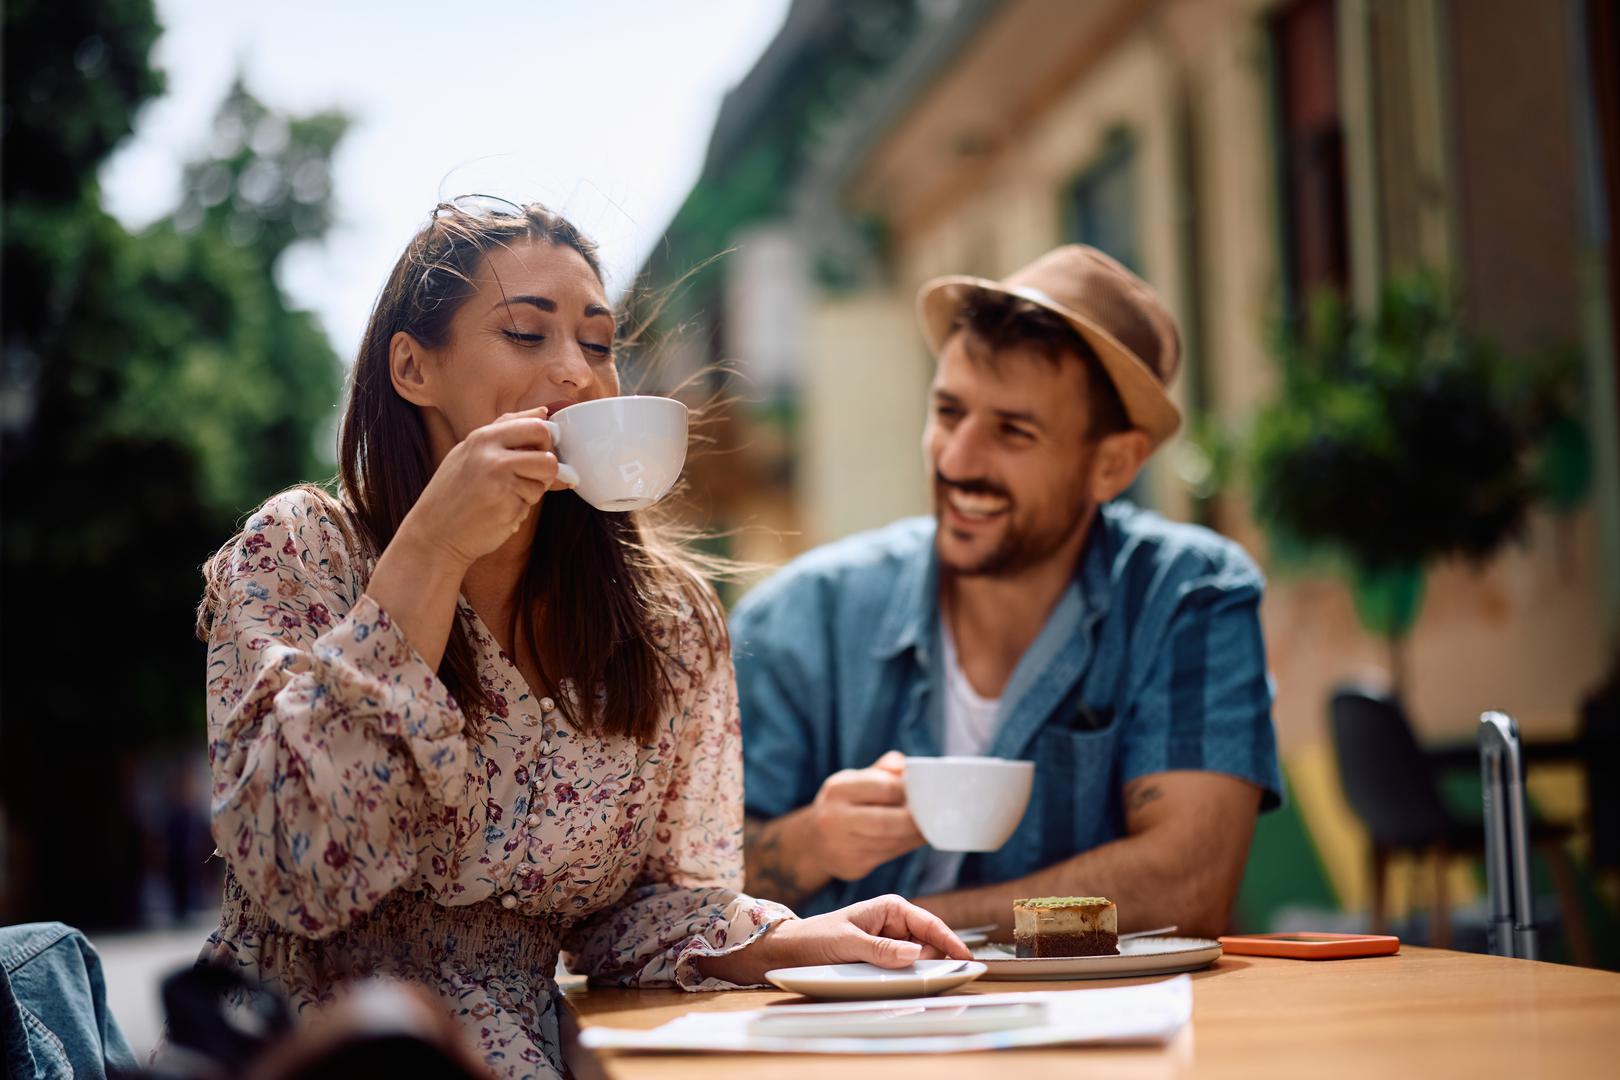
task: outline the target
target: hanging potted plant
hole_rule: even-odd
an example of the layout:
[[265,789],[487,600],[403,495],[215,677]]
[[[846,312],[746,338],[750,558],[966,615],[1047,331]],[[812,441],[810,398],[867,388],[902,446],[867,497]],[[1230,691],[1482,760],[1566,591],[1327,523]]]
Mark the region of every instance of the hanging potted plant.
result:
[[1273,350],[1281,375],[1278,396],[1256,419],[1250,446],[1257,516],[1271,538],[1273,559],[1283,564],[1328,561],[1346,575],[1363,625],[1390,643],[1392,678],[1398,693],[1405,687],[1404,643],[1421,609],[1426,572],[1438,561],[1458,556],[1481,563],[1523,532],[1530,509],[1540,501],[1561,512],[1580,504],[1590,479],[1590,452],[1578,415],[1576,364],[1564,353],[1535,359],[1510,358],[1464,331],[1448,294],[1434,277],[1420,276],[1393,281],[1384,291],[1372,319],[1359,322],[1334,296],[1317,297],[1303,326],[1274,335]]

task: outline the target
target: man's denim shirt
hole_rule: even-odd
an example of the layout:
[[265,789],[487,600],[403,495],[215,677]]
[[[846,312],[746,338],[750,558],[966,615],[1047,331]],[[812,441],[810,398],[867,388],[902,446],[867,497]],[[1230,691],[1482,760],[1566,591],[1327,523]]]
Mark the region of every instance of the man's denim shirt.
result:
[[[1093,521],[1078,573],[1017,665],[1002,695],[997,731],[987,754],[1037,763],[1032,799],[1014,837],[998,851],[965,857],[958,885],[1014,879],[1124,835],[1122,785],[1140,776],[1168,770],[1208,770],[1237,776],[1263,789],[1262,810],[1278,806],[1282,788],[1270,713],[1272,698],[1258,613],[1263,581],[1258,569],[1238,545],[1202,528],[1176,524],[1122,502],[1106,505]],[[891,748],[916,757],[940,753],[943,692],[933,520],[919,517],[808,552],[757,588],[736,607],[731,623],[740,699],[748,815],[770,820],[811,802],[824,779],[841,769],[866,767]],[[797,907],[810,915],[886,892],[914,895],[928,854],[924,848],[884,864],[857,882],[834,881]]]

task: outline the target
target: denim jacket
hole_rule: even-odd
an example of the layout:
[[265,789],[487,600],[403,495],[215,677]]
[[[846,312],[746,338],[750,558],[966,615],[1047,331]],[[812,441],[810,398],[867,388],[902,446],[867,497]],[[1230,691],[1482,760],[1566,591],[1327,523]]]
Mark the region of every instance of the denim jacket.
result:
[[113,1070],[134,1070],[137,1064],[131,1049],[107,1008],[105,985],[98,955],[81,933],[59,922],[14,925],[0,928],[0,1059],[6,1067],[6,1076],[20,1080],[98,1080]]
[[[1104,507],[1094,520],[1075,576],[1005,687],[990,756],[1035,761],[1034,791],[1018,830],[1001,850],[965,858],[958,885],[1015,879],[1125,835],[1121,788],[1136,777],[1167,770],[1211,770],[1236,776],[1260,786],[1266,811],[1278,805],[1282,788],[1270,711],[1272,699],[1258,614],[1263,582],[1258,569],[1236,544],[1203,528],[1172,523],[1122,501]],[[811,802],[824,778],[841,769],[867,767],[890,748],[915,756],[937,755],[942,742],[943,689],[933,520],[918,517],[827,545],[797,559],[745,597],[731,618],[745,757],[745,804],[750,816],[772,819]],[[928,854],[922,849],[884,864],[857,882],[834,881],[798,907],[806,915],[886,892],[914,895]]]

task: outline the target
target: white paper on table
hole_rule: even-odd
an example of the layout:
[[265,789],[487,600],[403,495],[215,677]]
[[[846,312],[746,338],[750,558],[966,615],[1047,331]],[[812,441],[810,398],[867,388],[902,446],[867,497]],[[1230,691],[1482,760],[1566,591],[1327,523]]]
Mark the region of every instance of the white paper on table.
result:
[[[975,1004],[1037,1002],[1044,1004],[1048,1021],[1042,1025],[960,1036],[892,1037],[761,1037],[748,1033],[748,1023],[769,1010],[691,1013],[652,1029],[634,1030],[594,1026],[580,1032],[580,1043],[587,1048],[662,1051],[816,1053],[835,1054],[899,1054],[944,1053],[1067,1044],[1166,1044],[1190,1021],[1192,1006],[1191,979],[1184,974],[1158,983],[1122,988],[1027,992],[961,996],[961,1000]],[[866,1010],[915,1004],[917,999],[849,1002],[847,1008]]]

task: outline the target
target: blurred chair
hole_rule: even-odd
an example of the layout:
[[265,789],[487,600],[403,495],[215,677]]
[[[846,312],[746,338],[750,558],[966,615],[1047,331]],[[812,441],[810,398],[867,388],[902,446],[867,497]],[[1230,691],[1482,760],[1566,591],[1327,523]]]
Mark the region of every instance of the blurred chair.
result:
[[[1462,820],[1445,804],[1431,763],[1417,741],[1401,706],[1387,695],[1357,687],[1340,687],[1331,698],[1331,726],[1341,782],[1349,804],[1371,835],[1373,893],[1372,930],[1384,933],[1387,923],[1386,887],[1390,858],[1398,853],[1430,857],[1435,868],[1430,944],[1446,948],[1451,937],[1445,875],[1452,855],[1484,856],[1484,829],[1481,819]],[[1566,939],[1577,964],[1591,965],[1592,954],[1572,864],[1564,845],[1573,832],[1569,825],[1532,820],[1530,828],[1530,847],[1545,857],[1559,895]]]

